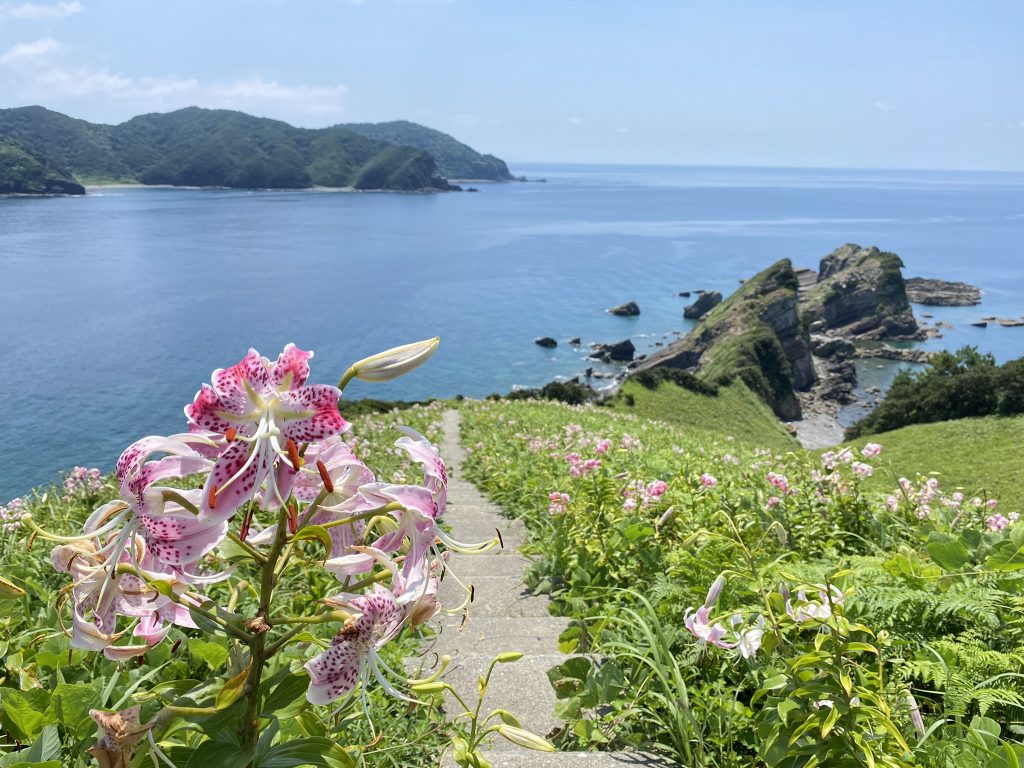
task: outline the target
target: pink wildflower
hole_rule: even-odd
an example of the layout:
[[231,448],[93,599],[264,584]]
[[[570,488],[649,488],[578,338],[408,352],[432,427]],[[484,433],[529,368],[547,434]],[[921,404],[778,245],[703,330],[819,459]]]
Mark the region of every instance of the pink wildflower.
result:
[[861,451],[863,457],[872,458],[877,456],[882,452],[882,447],[879,443],[868,442]]
[[781,501],[777,496],[770,496],[766,502],[766,508],[770,510],[777,506]]
[[769,472],[767,476],[768,482],[784,494],[788,492],[790,487],[787,478],[780,474],[773,472]]
[[711,488],[716,486],[718,481],[715,477],[707,473],[703,473],[700,477],[700,481],[701,485],[707,488]]
[[851,465],[852,472],[861,477],[871,477],[873,473],[873,470],[871,466],[865,463],[854,461]]
[[606,439],[602,439],[596,444],[595,449],[596,453],[601,454],[607,453],[610,448],[612,444],[610,440]]
[[997,513],[990,516],[986,519],[986,524],[990,531],[1000,531],[1010,525],[1010,520],[1001,514]]

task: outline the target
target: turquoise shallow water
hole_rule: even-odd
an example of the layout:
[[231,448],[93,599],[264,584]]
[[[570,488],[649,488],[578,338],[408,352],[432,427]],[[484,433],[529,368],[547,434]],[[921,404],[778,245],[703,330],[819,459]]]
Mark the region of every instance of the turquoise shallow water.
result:
[[[414,398],[495,392],[579,373],[588,365],[585,348],[540,349],[531,342],[540,335],[600,342],[630,337],[642,349],[690,324],[681,318],[683,289],[735,290],[739,280],[783,256],[808,267],[844,241],[874,244],[902,255],[910,275],[966,280],[986,290],[982,307],[928,310],[957,327],[927,347],[977,344],[1002,360],[1024,354],[1024,328],[971,328],[967,323],[984,315],[1024,315],[1024,174],[770,169],[519,165],[512,170],[547,183],[481,185],[478,194],[425,195],[141,189],[105,190],[80,199],[0,199],[0,400],[5,406],[0,432],[8,449],[0,468],[0,500],[23,492],[76,463],[109,469],[122,449],[138,436],[183,429],[182,408],[214,367],[234,363],[250,345],[273,357],[288,340],[316,351],[313,379],[330,383],[352,360],[394,344],[439,334],[443,345],[427,367],[388,385],[352,384],[353,397]],[[639,318],[615,318],[602,310],[632,298],[643,308]]]

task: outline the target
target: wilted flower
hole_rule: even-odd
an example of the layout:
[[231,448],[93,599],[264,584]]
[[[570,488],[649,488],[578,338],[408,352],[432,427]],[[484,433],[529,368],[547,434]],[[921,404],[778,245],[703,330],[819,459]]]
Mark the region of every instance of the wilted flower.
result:
[[152,727],[152,723],[143,725],[139,718],[141,707],[137,705],[114,713],[97,710],[90,710],[89,714],[99,727],[98,742],[88,751],[95,757],[100,768],[129,768],[135,747],[138,743]]

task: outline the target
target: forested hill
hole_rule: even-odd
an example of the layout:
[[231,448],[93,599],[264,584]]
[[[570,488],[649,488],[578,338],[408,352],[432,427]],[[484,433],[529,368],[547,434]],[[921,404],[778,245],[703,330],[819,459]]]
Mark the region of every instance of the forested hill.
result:
[[[445,189],[450,188],[433,153],[415,146],[371,138],[339,126],[321,129],[300,129],[283,122],[232,111],[187,108],[168,113],[141,115],[118,125],[94,124],[37,106],[0,110],[0,134],[16,141],[43,163],[64,170],[83,183],[128,182],[190,186],[214,186],[252,188],[303,188],[320,186],[399,190]],[[6,163],[0,157],[0,177],[5,174]],[[461,147],[453,138],[443,137]]]
[[0,134],[0,194],[83,194],[85,190],[64,172],[37,156],[29,149],[12,138]]
[[474,180],[509,181],[513,178],[505,162],[499,158],[489,154],[482,154],[442,132],[408,121],[394,121],[381,123],[361,123],[345,124],[340,126],[366,137],[395,144],[411,146],[429,153],[437,160],[439,173],[448,178]]

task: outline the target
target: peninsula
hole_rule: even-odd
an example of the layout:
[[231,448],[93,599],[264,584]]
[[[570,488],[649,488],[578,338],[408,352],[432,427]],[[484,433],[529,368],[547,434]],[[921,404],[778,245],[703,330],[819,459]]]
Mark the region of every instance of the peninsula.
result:
[[278,120],[256,117],[241,112],[190,107],[171,112],[141,115],[118,125],[95,124],[37,106],[0,109],[0,193],[81,194],[83,184],[123,183],[181,186],[292,189],[331,187],[361,190],[440,191],[459,189],[448,182],[451,177],[504,181],[512,178],[505,163],[495,156],[481,154],[441,132],[406,121],[310,129],[298,128]]

